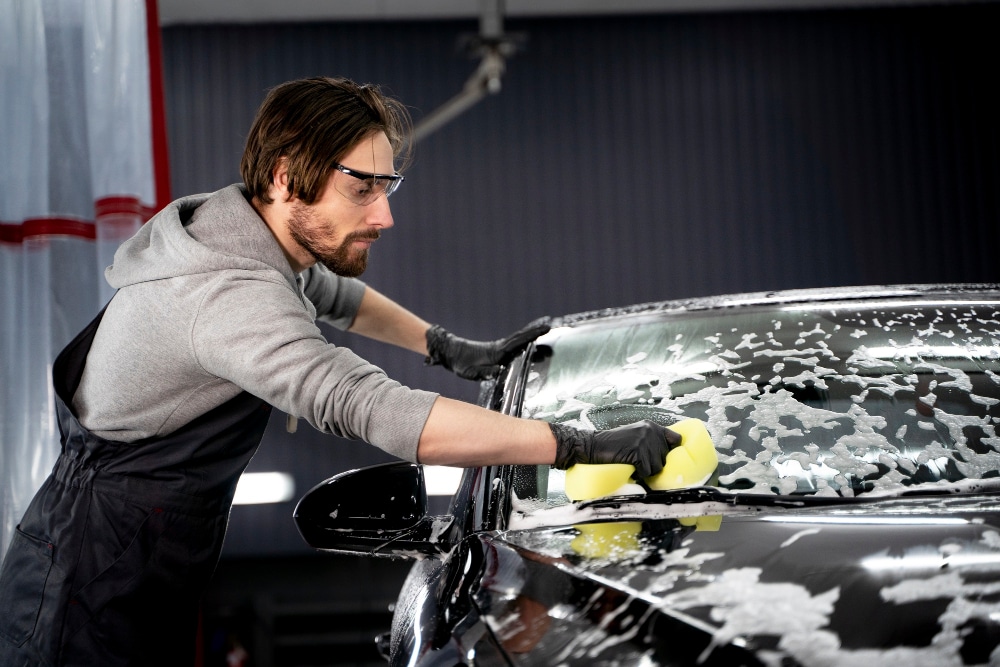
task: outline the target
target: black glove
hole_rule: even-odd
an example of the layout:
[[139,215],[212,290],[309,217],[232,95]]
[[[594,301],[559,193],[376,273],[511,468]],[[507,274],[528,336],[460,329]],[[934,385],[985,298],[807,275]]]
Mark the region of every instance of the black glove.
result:
[[643,421],[609,430],[592,432],[579,430],[565,425],[549,423],[557,442],[556,468],[565,469],[577,463],[592,464],[619,463],[630,464],[637,468],[633,478],[643,479],[658,473],[664,466],[667,453],[681,443],[681,436],[677,433],[650,421]]
[[471,341],[454,335],[437,325],[430,327],[426,334],[428,354],[425,362],[430,365],[440,365],[463,378],[471,380],[481,380],[494,377],[498,374],[500,366],[509,362],[532,341],[549,331],[550,327],[548,323],[537,323],[528,326],[503,339],[487,342]]

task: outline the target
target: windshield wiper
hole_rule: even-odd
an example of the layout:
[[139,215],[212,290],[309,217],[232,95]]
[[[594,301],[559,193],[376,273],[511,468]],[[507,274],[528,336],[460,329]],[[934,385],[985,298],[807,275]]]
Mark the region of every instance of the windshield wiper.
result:
[[696,504],[709,502],[732,506],[800,507],[828,505],[856,502],[859,498],[822,496],[755,494],[725,491],[714,487],[696,487],[665,491],[649,491],[645,494],[610,496],[580,502],[575,505],[580,508],[609,508],[631,503],[677,505]]
[[966,480],[950,483],[946,486],[926,485],[919,487],[900,489],[890,493],[867,493],[856,496],[823,496],[803,494],[787,495],[778,495],[747,493],[736,491],[727,491],[714,487],[699,487],[665,491],[651,490],[642,495],[628,495],[610,496],[576,503],[579,508],[609,508],[631,503],[652,504],[693,504],[711,502],[730,506],[787,507],[803,508],[836,505],[851,505],[903,498],[930,497],[952,497],[988,493],[1000,493],[1000,477],[976,480]]
[[603,521],[632,519],[653,520],[720,514],[737,514],[770,508],[791,510],[827,507],[839,507],[843,508],[926,499],[930,501],[952,503],[967,500],[976,502],[974,496],[991,495],[1000,497],[1000,477],[983,480],[967,480],[963,483],[952,483],[947,486],[907,489],[891,494],[870,494],[852,497],[803,495],[778,495],[732,492],[713,487],[698,487],[667,491],[652,491],[647,493],[610,496],[534,510],[516,510],[511,513],[508,527],[515,530]]
[[924,484],[911,488],[906,488],[898,493],[898,497],[912,497],[931,496],[935,497],[997,493],[1000,492],[1000,477],[991,477],[980,479],[967,479],[951,482],[940,486],[936,485]]

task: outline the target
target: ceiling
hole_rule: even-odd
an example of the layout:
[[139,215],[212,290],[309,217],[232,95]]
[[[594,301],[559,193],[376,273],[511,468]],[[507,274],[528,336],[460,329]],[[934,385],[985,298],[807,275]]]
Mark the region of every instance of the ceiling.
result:
[[812,9],[816,8],[929,4],[945,4],[947,0],[615,0],[481,0],[281,0],[158,0],[161,25],[212,23],[241,23],[373,20],[475,19],[487,8],[500,7],[504,17],[579,16],[602,14],[621,14],[770,9]]

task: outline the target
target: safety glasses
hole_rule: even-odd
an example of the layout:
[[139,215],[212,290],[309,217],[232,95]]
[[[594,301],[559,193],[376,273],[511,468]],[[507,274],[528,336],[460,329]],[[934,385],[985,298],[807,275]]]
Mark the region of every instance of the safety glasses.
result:
[[334,163],[333,167],[352,179],[335,179],[335,186],[338,192],[354,204],[360,206],[367,206],[383,195],[389,197],[395,192],[403,181],[404,177],[397,173],[391,175],[368,173],[348,168],[338,163]]

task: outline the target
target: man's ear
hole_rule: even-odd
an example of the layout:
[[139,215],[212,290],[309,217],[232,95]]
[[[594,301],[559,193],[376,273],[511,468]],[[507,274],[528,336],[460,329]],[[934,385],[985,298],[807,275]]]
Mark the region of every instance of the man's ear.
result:
[[289,176],[288,173],[288,161],[287,157],[282,156],[277,161],[272,171],[272,179],[269,194],[273,201],[277,201],[288,202],[292,197],[288,189]]

